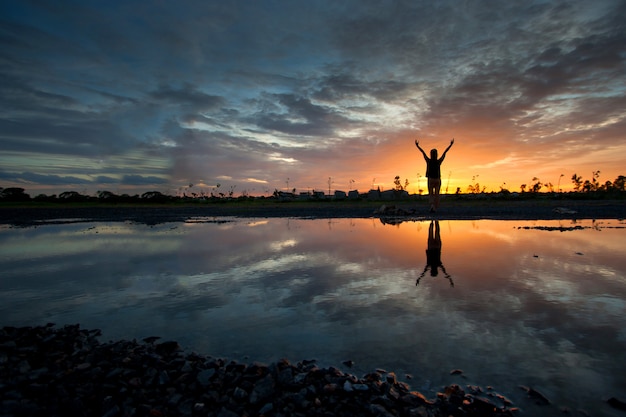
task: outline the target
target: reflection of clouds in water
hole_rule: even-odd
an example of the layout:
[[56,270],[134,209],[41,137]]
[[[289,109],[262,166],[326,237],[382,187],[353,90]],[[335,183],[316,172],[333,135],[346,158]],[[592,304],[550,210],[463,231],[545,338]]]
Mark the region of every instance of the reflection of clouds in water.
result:
[[497,231],[490,228],[472,228],[468,234],[475,235],[475,239],[480,239],[483,237],[487,237],[492,238],[500,242],[504,242],[509,244],[513,244],[517,241],[519,237],[515,235],[512,231]]
[[[10,320],[24,320],[27,324],[44,319],[89,323],[126,337],[156,334],[179,339],[183,344],[221,352],[298,355],[317,355],[321,351],[383,366],[389,364],[436,373],[461,366],[467,375],[490,373],[507,381],[508,373],[529,370],[537,381],[583,378],[565,385],[579,387],[586,381],[600,382],[605,357],[624,358],[625,329],[623,323],[626,295],[622,244],[618,245],[621,230],[579,230],[565,233],[514,229],[508,222],[441,222],[442,260],[456,282],[452,289],[446,280],[434,279],[416,289],[415,281],[426,261],[428,222],[407,223],[391,228],[360,219],[334,220],[330,231],[324,221],[271,219],[258,222],[200,223],[187,227],[171,224],[151,228],[134,224],[104,225],[70,225],[0,232],[0,265],[10,273],[11,284],[2,288],[0,314]],[[18,247],[32,250],[25,253],[13,250]],[[488,368],[480,361],[488,357]]]
[[289,247],[293,247],[296,246],[298,242],[294,239],[287,239],[282,241],[272,242],[269,245],[269,246],[271,250],[277,252]]

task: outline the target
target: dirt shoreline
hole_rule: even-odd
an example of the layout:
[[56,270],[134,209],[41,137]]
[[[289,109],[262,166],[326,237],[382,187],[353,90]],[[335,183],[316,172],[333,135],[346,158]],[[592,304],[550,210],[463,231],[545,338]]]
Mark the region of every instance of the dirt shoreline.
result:
[[[170,222],[183,222],[196,218],[222,218],[226,217],[247,218],[269,218],[280,217],[317,219],[324,218],[352,218],[397,217],[409,220],[434,219],[445,220],[473,220],[486,219],[509,220],[539,220],[622,219],[626,218],[626,200],[558,200],[554,199],[512,200],[457,200],[447,199],[437,213],[429,213],[425,202],[406,201],[354,202],[274,202],[261,204],[232,202],[228,203],[215,203],[180,206],[174,205],[121,206],[109,205],[78,206],[62,205],[38,207],[25,205],[21,206],[0,206],[0,224],[19,226],[30,226],[48,223],[101,222],[119,222],[127,221],[148,224],[156,224]],[[388,209],[381,213],[380,208],[384,205]]]

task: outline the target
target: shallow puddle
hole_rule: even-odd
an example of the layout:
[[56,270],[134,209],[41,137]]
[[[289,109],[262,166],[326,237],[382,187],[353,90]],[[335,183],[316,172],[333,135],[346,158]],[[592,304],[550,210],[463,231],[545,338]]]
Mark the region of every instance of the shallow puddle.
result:
[[[271,362],[283,357],[293,361],[316,358],[322,366],[335,365],[360,376],[377,368],[391,370],[417,390],[431,396],[446,383],[490,385],[528,411],[534,407],[519,386],[532,386],[554,402],[551,411],[583,409],[595,415],[620,415],[604,401],[612,396],[626,397],[626,224],[619,221],[421,221],[386,224],[377,219],[298,220],[294,219],[197,219],[184,223],[169,223],[152,226],[124,223],[68,223],[26,228],[0,227],[0,325],[79,324],[83,327],[103,329],[102,340],[154,336],[177,340],[187,349],[237,360]],[[352,369],[341,363],[353,360]]]

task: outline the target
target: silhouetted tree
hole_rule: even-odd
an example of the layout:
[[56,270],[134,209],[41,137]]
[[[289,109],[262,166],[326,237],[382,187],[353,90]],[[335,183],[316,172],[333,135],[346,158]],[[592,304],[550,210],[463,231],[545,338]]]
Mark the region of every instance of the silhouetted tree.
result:
[[117,200],[118,196],[112,192],[108,191],[98,191],[96,194],[98,199],[101,200],[112,201]]
[[57,196],[56,194],[48,195],[42,193],[33,198],[34,201],[43,202],[52,202],[57,201]]
[[574,173],[571,178],[572,181],[574,186],[574,190],[576,191],[580,191],[583,182],[581,176],[577,176],[577,175],[578,174]]
[[142,200],[153,202],[165,202],[169,200],[169,197],[158,191],[150,191],[142,194],[141,197]]
[[58,199],[63,202],[78,202],[85,201],[89,198],[75,191],[66,191],[58,195]]
[[598,180],[599,178],[600,172],[599,170],[597,171],[593,171],[592,174],[592,191],[597,191],[599,188],[599,184]]
[[478,175],[476,175],[472,177],[472,182],[476,181],[476,183],[474,184],[470,184],[468,187],[468,191],[471,193],[478,194],[483,192],[486,190],[486,186],[481,187],[478,181],[477,180]]
[[542,187],[542,185],[538,177],[533,177],[532,181],[535,181],[532,185],[530,189],[531,192],[535,193],[539,192]]
[[5,201],[10,201],[14,202],[21,201],[26,201],[30,200],[30,195],[26,194],[24,188],[16,187],[7,187],[9,188],[0,189],[0,200]]
[[400,176],[395,176],[394,182],[395,186],[395,190],[399,191],[403,190],[403,188],[400,180]]

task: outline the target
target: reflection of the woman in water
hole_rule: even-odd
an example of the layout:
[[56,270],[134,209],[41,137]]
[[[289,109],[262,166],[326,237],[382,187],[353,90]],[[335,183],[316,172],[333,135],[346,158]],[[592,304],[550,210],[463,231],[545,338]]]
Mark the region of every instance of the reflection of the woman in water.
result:
[[454,286],[452,278],[446,271],[441,260],[441,248],[442,246],[440,232],[440,228],[438,220],[433,220],[430,224],[426,251],[427,263],[423,271],[417,279],[416,286],[425,275],[430,268],[430,275],[437,278],[439,267],[444,274],[445,278],[449,280],[450,286]]

